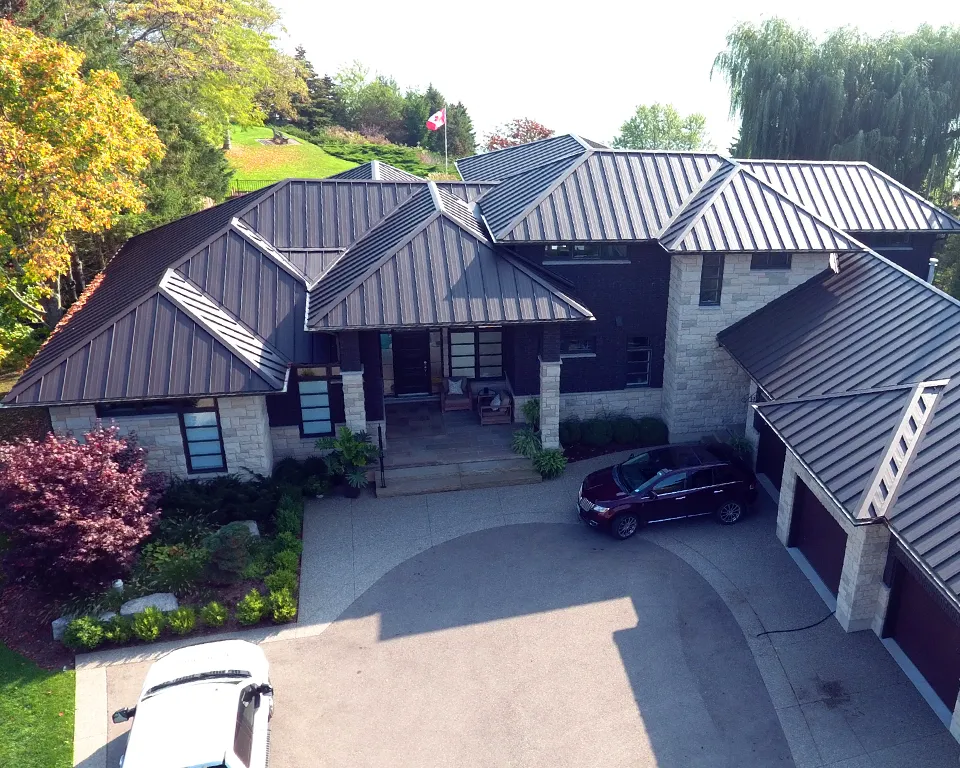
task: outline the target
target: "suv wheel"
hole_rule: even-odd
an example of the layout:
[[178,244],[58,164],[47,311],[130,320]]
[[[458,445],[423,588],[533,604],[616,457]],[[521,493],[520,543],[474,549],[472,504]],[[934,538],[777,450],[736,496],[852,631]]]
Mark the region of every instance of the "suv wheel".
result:
[[611,527],[611,532],[615,538],[622,540],[629,538],[636,532],[639,527],[639,519],[634,513],[625,513],[616,517],[613,521]]
[[722,504],[717,511],[717,517],[720,523],[724,525],[731,525],[736,523],[743,517],[744,508],[741,502],[731,500]]

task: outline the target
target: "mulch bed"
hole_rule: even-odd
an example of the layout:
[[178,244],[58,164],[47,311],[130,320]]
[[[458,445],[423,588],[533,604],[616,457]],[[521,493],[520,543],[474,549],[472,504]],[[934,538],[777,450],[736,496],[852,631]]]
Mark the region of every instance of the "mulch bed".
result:
[[50,622],[60,615],[59,606],[50,602],[49,598],[36,590],[18,585],[8,585],[0,591],[0,642],[46,669],[59,669],[73,666],[74,654],[59,642],[53,640]]
[[582,442],[571,446],[564,446],[564,453],[567,457],[568,463],[573,463],[609,454],[632,450],[638,450],[648,447],[643,444],[638,442],[624,444],[612,443],[602,446],[593,446]]

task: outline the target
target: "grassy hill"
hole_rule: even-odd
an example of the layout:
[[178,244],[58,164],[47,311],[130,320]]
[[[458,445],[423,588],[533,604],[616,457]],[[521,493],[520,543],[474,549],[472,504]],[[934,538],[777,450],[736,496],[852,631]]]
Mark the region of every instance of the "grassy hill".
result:
[[235,181],[273,181],[290,177],[320,178],[329,176],[355,166],[355,163],[330,155],[316,145],[297,139],[299,143],[286,145],[271,145],[259,143],[258,139],[269,139],[272,135],[271,129],[264,127],[242,128],[231,128],[232,149],[225,154],[235,172]]

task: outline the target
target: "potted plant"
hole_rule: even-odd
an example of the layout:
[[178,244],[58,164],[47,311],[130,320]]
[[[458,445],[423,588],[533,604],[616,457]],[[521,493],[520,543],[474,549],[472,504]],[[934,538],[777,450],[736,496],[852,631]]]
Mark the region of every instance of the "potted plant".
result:
[[350,498],[356,498],[367,484],[366,467],[378,454],[378,448],[371,443],[368,435],[364,432],[355,433],[345,426],[339,429],[336,437],[319,438],[316,445],[317,449],[330,451],[325,460],[332,476],[346,480],[344,495]]

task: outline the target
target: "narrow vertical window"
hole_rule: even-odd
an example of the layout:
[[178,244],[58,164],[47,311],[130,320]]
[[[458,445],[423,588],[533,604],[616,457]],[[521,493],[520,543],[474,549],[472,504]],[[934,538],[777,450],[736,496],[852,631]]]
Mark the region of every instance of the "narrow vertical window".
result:
[[306,378],[302,369],[298,382],[301,412],[301,432],[304,437],[332,434],[333,430],[330,404],[329,381],[325,379],[316,379]]
[[226,467],[222,436],[217,408],[215,404],[209,407],[200,407],[182,411],[179,415],[188,469],[190,473],[225,471]]
[[704,254],[703,257],[700,285],[700,296],[699,305],[704,306],[715,306],[720,304],[723,275],[724,259],[723,254]]
[[627,387],[646,387],[650,385],[650,379],[652,351],[648,337],[629,337],[627,344],[627,364],[626,368],[627,382]]

